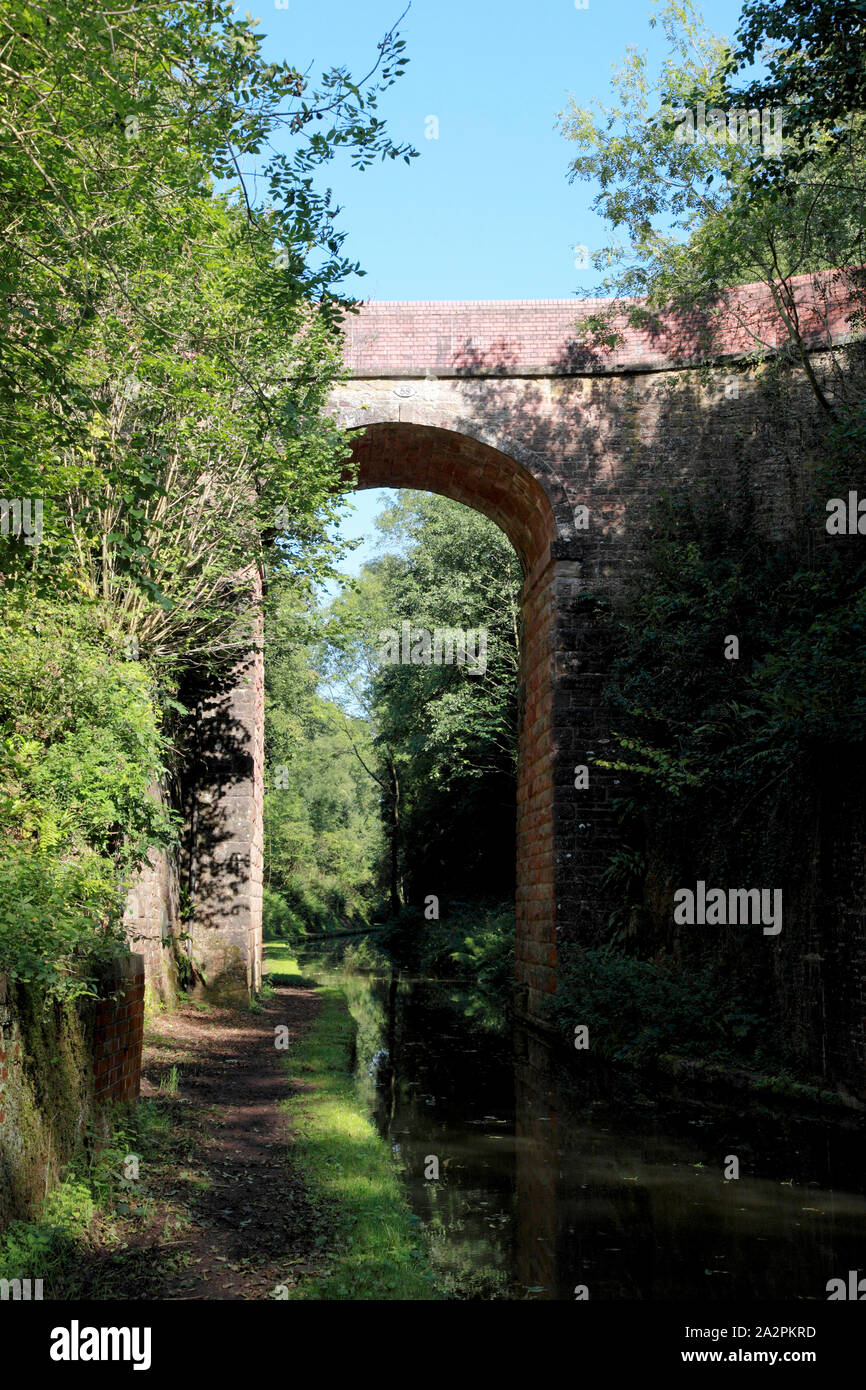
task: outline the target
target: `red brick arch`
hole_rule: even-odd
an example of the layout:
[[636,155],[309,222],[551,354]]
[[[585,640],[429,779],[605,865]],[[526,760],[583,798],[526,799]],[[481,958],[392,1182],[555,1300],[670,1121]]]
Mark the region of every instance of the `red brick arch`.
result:
[[378,487],[409,488],[437,493],[477,509],[500,526],[515,548],[526,576],[558,536],[553,508],[542,484],[523,466],[507,454],[457,430],[415,423],[391,421],[373,424],[358,432],[353,448],[353,459],[358,468],[356,487],[360,490]]
[[554,629],[556,611],[554,546],[560,534],[552,500],[540,480],[512,456],[459,430],[413,422],[385,420],[358,430],[352,449],[359,490],[377,487],[409,488],[437,493],[475,508],[495,522],[511,540],[526,576],[521,597],[522,627],[520,682],[521,722],[518,753],[516,903],[516,960],[522,1007],[529,1014],[538,1014],[541,998],[555,987],[556,919],[554,860],[554,793],[553,694],[556,675]]

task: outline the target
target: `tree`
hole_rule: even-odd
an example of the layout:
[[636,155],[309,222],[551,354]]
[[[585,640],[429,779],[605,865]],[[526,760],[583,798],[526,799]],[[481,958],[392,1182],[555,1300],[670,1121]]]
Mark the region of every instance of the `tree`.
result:
[[322,408],[339,366],[339,321],[350,305],[340,287],[351,271],[331,194],[317,188],[317,172],[342,149],[358,167],[415,153],[391,141],[377,112],[378,101],[406,64],[396,29],[384,36],[369,75],[358,83],[345,68],[331,68],[317,86],[290,63],[266,64],[252,18],[238,19],[229,0],[165,0],[108,10],[88,0],[10,0],[0,15],[0,499],[0,615],[7,638],[0,675],[4,769],[0,798],[0,970],[59,994],[87,987],[87,956],[122,943],[124,891],[149,848],[171,843],[175,818],[151,795],[172,761],[168,717],[187,713],[174,698],[180,679],[238,659],[254,640],[249,597],[256,572],[276,570],[297,586],[327,573],[337,548],[327,535],[347,447]]
[[[332,699],[343,695],[347,707],[363,712],[369,721],[375,761],[368,770],[378,783],[389,843],[388,892],[395,909],[401,898],[418,904],[429,893],[462,897],[508,896],[513,877],[516,770],[520,566],[508,540],[494,524],[470,509],[440,497],[404,491],[377,524],[388,553],[366,565],[350,591],[332,607],[327,664]],[[484,674],[470,674],[466,665],[437,663],[421,641],[417,663],[382,663],[383,633],[401,632],[404,621],[415,634],[447,629],[479,634],[487,642]]]
[[[864,185],[862,175],[863,118],[866,113],[866,5],[862,0],[750,0],[744,6],[736,34],[736,44],[725,65],[729,97],[746,107],[775,108],[785,112],[786,143],[779,162],[758,166],[753,172],[756,182],[791,189],[803,173],[828,155],[842,154],[843,166],[854,181],[848,188],[862,204]],[[767,71],[739,85],[734,79],[752,68],[756,59],[764,59]]]
[[[0,478],[4,498],[40,501],[42,543],[3,544],[0,556],[6,592],[17,582],[67,591],[94,601],[96,619],[159,660],[190,662],[243,649],[251,634],[239,619],[252,567],[265,562],[267,539],[278,529],[288,540],[278,554],[300,568],[321,566],[332,490],[346,451],[341,435],[322,418],[322,403],[337,370],[341,280],[359,268],[345,259],[331,195],[315,187],[315,171],[344,147],[361,168],[375,158],[411,158],[412,150],[392,143],[376,113],[378,97],[403,71],[402,42],[395,30],[384,37],[369,77],[358,85],[344,68],[330,69],[316,89],[291,63],[265,64],[255,21],[236,19],[232,4],[179,0],[107,13],[94,4],[12,2],[0,19],[4,80],[0,109],[0,263],[2,331],[0,401],[6,431]],[[267,154],[270,139],[282,129],[292,141],[289,152]],[[254,201],[248,176],[255,161],[267,193]]]
[[280,579],[268,594],[266,621],[266,739],[265,860],[269,924],[286,923],[298,932],[305,924],[319,927],[368,919],[376,898],[376,865],[382,848],[374,787],[352,748],[368,749],[369,735],[363,719],[353,718],[319,694],[319,676],[316,667],[323,615],[309,595],[300,595],[295,584]]
[[[790,355],[801,365],[823,410],[832,414],[835,396],[845,400],[846,376],[838,369],[831,390],[816,376],[803,330],[794,276],[827,271],[819,285],[829,297],[840,287],[855,300],[856,276],[836,270],[864,262],[863,227],[860,207],[850,194],[850,161],[855,159],[858,180],[863,167],[862,152],[825,147],[814,180],[797,184],[781,196],[770,187],[755,187],[755,174],[769,167],[785,147],[783,134],[761,118],[756,125],[747,108],[730,110],[725,77],[733,58],[728,45],[708,30],[691,0],[667,0],[651,23],[661,23],[670,53],[655,76],[649,72],[646,55],[631,48],[613,78],[616,104],[589,109],[575,103],[560,117],[561,129],[579,147],[570,167],[570,179],[596,180],[601,187],[592,204],[610,225],[615,238],[594,253],[593,265],[604,274],[601,289],[617,301],[606,311],[588,317],[584,330],[596,344],[614,344],[626,323],[647,328],[662,311],[704,311],[707,353],[712,352],[717,328],[732,312],[749,335],[756,358],[763,354],[780,326]],[[763,316],[725,292],[738,284],[757,281],[767,285],[776,316],[769,336]],[[834,350],[828,338],[825,348],[840,359],[846,350]],[[701,100],[704,131],[694,109]]]

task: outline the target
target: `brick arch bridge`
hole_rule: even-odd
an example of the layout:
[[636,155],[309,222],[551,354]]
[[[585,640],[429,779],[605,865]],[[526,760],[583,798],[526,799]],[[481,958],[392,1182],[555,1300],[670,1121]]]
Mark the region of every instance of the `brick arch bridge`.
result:
[[[471,505],[496,521],[513,542],[524,569],[518,812],[517,962],[525,1013],[535,1016],[555,982],[557,943],[599,938],[609,916],[601,879],[611,844],[614,782],[591,765],[610,741],[602,701],[606,655],[603,615],[637,572],[654,494],[701,480],[721,507],[735,487],[751,489],[757,525],[770,537],[791,526],[803,496],[819,408],[791,339],[764,285],[730,291],[712,313],[662,316],[635,330],[620,316],[618,345],[594,351],[580,345],[578,322],[603,306],[598,300],[367,303],[344,328],[346,378],[332,393],[330,409],[354,437],[358,488],[381,486],[427,489]],[[192,927],[194,951],[212,981],[232,977],[246,989],[260,978],[263,667],[259,653],[203,717],[217,713],[241,731],[243,750],[210,778],[212,786],[197,814],[209,821],[218,850],[199,864]],[[844,277],[830,275],[795,280],[789,315],[796,324],[809,369],[832,392],[834,368],[825,349],[850,338]],[[576,767],[590,767],[588,787],[575,787]]]

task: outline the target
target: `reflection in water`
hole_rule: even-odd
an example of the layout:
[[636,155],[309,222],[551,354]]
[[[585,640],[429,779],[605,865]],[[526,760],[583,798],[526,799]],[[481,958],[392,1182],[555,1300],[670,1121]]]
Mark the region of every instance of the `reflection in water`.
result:
[[[357,975],[340,978],[358,1023],[357,1082],[379,1129],[401,1161],[412,1207],[431,1235],[437,1267],[455,1297],[574,1298],[582,1285],[591,1299],[826,1299],[826,1281],[866,1267],[866,1200],[863,1196],[864,1142],[862,1131],[832,1132],[812,1121],[774,1116],[751,1101],[740,1115],[684,1099],[660,1101],[632,1092],[612,1097],[624,1078],[581,1080],[585,1052],[573,1064],[553,1059],[543,1042],[521,1031],[514,1039],[480,1030],[465,1014],[472,1001],[449,982],[402,979],[396,973],[389,980]],[[722,1174],[729,1154],[739,1157],[741,1178],[726,1182]]]

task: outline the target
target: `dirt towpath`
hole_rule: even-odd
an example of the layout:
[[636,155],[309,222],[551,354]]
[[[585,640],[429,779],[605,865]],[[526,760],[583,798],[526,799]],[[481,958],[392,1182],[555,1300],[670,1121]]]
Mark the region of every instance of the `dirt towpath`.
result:
[[[290,1080],[282,1061],[319,1011],[319,1002],[310,984],[283,976],[273,998],[261,1003],[260,1012],[183,1003],[176,1012],[156,1017],[145,1040],[143,1088],[148,1125],[142,1138],[138,1180],[118,1186],[114,1217],[97,1223],[91,1252],[75,1274],[77,1297],[111,1299],[266,1299],[281,1285],[294,1286],[306,1276],[320,1273],[333,1262],[328,1221],[311,1202],[292,1161],[292,1130],[278,1106],[301,1084]],[[275,1026],[289,1027],[289,1051],[275,1048]]]

